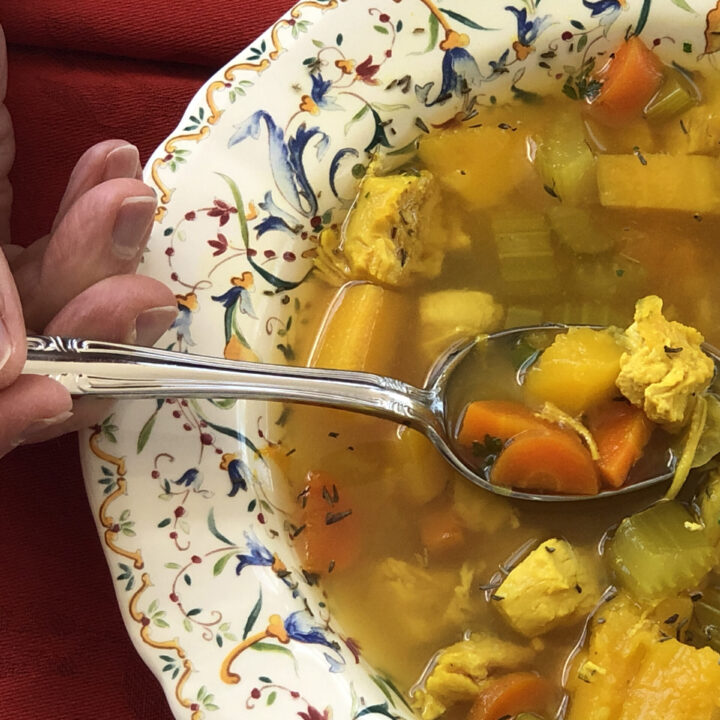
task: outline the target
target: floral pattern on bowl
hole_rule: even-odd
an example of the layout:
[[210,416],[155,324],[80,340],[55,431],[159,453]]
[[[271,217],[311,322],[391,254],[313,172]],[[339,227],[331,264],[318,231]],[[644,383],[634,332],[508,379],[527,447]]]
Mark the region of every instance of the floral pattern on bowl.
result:
[[[705,0],[489,0],[482,4],[468,0],[379,0],[371,5],[358,0],[304,0],[204,85],[174,132],[149,160],[146,179],[157,189],[161,201],[143,271],[169,284],[175,290],[180,314],[161,346],[236,359],[291,363],[305,305],[304,287],[322,228],[340,224],[372,152],[380,150],[401,162],[420,134],[450,122],[471,120],[478,106],[513,98],[527,103],[554,84],[575,101],[583,101],[598,90],[590,75],[598,58],[628,33],[639,33],[665,57],[685,65],[710,65],[719,46],[720,9]],[[358,639],[345,636],[329,614],[315,577],[301,569],[291,546],[293,528],[272,471],[272,458],[282,451],[284,409],[252,403],[169,401],[120,402],[110,417],[83,436],[82,450],[87,489],[128,631],[139,652],[160,679],[176,718],[297,717],[307,720],[371,717],[412,718],[412,710],[391,680],[363,663]]]

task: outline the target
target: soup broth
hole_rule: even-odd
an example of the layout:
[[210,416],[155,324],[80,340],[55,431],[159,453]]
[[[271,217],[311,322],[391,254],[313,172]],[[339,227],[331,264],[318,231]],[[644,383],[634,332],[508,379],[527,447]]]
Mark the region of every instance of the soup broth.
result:
[[[304,352],[309,362],[322,367],[341,367],[378,372],[421,385],[439,352],[464,330],[457,318],[479,307],[473,292],[487,293],[499,311],[490,330],[549,321],[628,326],[637,299],[652,293],[663,298],[667,315],[699,329],[711,343],[720,343],[719,207],[667,209],[665,198],[647,201],[616,197],[612,176],[627,184],[626,171],[609,166],[610,180],[601,178],[602,158],[627,158],[633,179],[662,157],[716,159],[719,136],[702,147],[691,147],[701,117],[712,116],[719,91],[716,79],[692,77],[697,104],[681,113],[658,119],[639,117],[614,126],[600,122],[583,103],[558,95],[538,102],[479,108],[476,117],[420,139],[418,152],[391,174],[412,177],[425,170],[442,179],[438,231],[463,240],[443,254],[442,270],[393,285],[369,276],[329,282],[326,273],[317,273],[308,328],[318,328]],[[291,530],[309,573],[318,577],[334,617],[366,659],[409,694],[439,650],[477,632],[524,649],[522,668],[536,671],[558,688],[553,710],[565,713],[562,692],[574,652],[582,642],[588,611],[530,639],[513,630],[498,611],[499,587],[509,571],[543,541],[560,537],[584,553],[602,592],[614,583],[602,551],[604,540],[623,518],[651,505],[663,490],[646,491],[588,503],[535,504],[504,499],[482,490],[451,470],[421,435],[381,420],[323,409],[294,407],[288,416],[285,462],[291,497],[297,501],[297,522]],[[511,358],[494,358],[478,376],[466,372],[459,390],[471,397],[501,387],[500,396],[513,399]],[[556,160],[585,149],[593,166],[589,176],[553,175]],[[461,700],[443,717],[466,718],[470,702]],[[464,158],[452,160],[456,144],[476,142]],[[470,197],[463,178],[466,171],[478,179]],[[442,319],[429,319],[423,308],[434,303]],[[495,164],[481,160],[496,155],[496,142],[504,146]],[[690,501],[698,477],[685,493]],[[443,163],[460,163],[452,170]]]

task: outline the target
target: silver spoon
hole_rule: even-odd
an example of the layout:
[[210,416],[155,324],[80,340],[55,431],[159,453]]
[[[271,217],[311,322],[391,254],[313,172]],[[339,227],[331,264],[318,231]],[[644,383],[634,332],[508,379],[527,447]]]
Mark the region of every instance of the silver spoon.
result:
[[567,325],[549,324],[530,328],[515,328],[479,338],[462,341],[451,348],[436,362],[424,386],[419,388],[396,379],[362,372],[320,369],[234,361],[164,350],[91,340],[30,335],[27,339],[27,360],[22,373],[49,376],[64,385],[72,395],[108,398],[230,398],[289,402],[330,407],[384,418],[412,428],[424,434],[456,470],[476,484],[494,493],[516,498],[543,501],[583,500],[630,492],[667,480],[672,476],[672,470],[614,490],[602,491],[597,495],[559,495],[524,492],[496,485],[465,461],[454,445],[453,434],[457,420],[448,413],[448,385],[455,369],[477,344],[513,340],[534,331],[567,330]]

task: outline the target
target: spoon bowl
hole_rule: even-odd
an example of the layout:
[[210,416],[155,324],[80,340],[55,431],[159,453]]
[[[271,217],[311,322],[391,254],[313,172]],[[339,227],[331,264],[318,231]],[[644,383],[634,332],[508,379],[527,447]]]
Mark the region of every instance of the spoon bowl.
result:
[[632,492],[666,481],[672,477],[676,458],[669,453],[666,471],[616,489],[602,491],[595,495],[573,495],[526,492],[494,484],[481,472],[466,461],[453,436],[461,415],[457,403],[448,402],[456,371],[474,353],[498,343],[512,343],[539,332],[557,333],[569,329],[567,325],[546,324],[538,326],[514,328],[489,335],[459,341],[442,354],[434,364],[423,387],[417,387],[396,379],[362,372],[286,366],[226,360],[213,357],[92,340],[31,335],[27,339],[27,360],[22,373],[48,376],[65,386],[72,395],[124,399],[202,398],[277,401],[329,407],[380,417],[412,428],[424,434],[452,467],[474,483],[496,494],[519,499],[547,502],[587,500]]

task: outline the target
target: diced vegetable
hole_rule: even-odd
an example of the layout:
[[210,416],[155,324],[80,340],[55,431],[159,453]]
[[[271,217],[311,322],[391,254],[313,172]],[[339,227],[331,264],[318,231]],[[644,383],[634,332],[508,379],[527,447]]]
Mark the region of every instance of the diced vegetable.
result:
[[421,295],[419,302],[420,334],[420,344],[428,359],[436,359],[439,354],[450,347],[453,342],[461,338],[468,338],[497,330],[500,326],[503,312],[502,306],[495,302],[492,296],[485,292],[473,290],[443,290]]
[[535,711],[542,712],[547,711],[552,700],[553,693],[551,684],[535,672],[516,672],[504,676],[493,681],[475,700],[468,715],[466,720],[498,720],[499,718],[515,716],[522,711]]
[[575,205],[597,201],[597,190],[595,174],[595,158],[586,141],[583,122],[576,113],[557,116],[544,134],[536,138],[537,145],[535,157],[535,166],[547,191],[556,196],[563,204]]
[[299,498],[301,509],[299,527],[303,529],[298,533],[296,541],[301,552],[302,566],[307,571],[322,574],[341,571],[353,565],[360,555],[361,547],[361,525],[357,515],[353,513],[353,502],[350,491],[346,487],[342,487],[337,478],[326,473],[312,471],[307,474],[307,483]]
[[637,600],[654,601],[695,587],[711,569],[716,554],[702,529],[684,506],[675,501],[662,501],[648,509],[625,518],[621,523],[607,547],[606,556],[618,583],[629,591]]
[[720,162],[717,158],[698,155],[633,154],[629,155],[600,155],[597,160],[597,176],[600,201],[603,206],[617,208],[633,208],[682,211],[692,213],[720,213]]
[[610,257],[588,257],[578,258],[574,263],[572,274],[572,290],[579,297],[585,298],[589,302],[600,302],[606,305],[612,305],[615,299],[627,299],[629,309],[633,306],[636,299],[644,294],[647,273],[641,264],[622,255]]
[[499,126],[484,125],[480,127],[448,130],[423,137],[419,145],[418,155],[421,161],[438,179],[443,187],[456,193],[470,209],[490,208],[500,204],[531,171],[531,167],[526,157],[526,150],[523,136],[505,125]]
[[[385,472],[393,492],[397,493],[404,501],[414,506],[424,505],[438,496],[452,479],[453,473],[450,467],[426,437],[413,429],[401,426],[393,439]],[[418,472],[418,468],[422,468],[422,472]]]
[[425,508],[419,518],[419,527],[422,546],[426,549],[431,557],[443,556],[463,548],[466,540],[463,523],[452,505],[444,504],[437,507]]
[[399,328],[404,319],[404,298],[379,286],[366,283],[352,283],[344,286],[338,293],[328,311],[309,361],[311,367],[362,371],[389,374],[396,351]]
[[525,376],[524,387],[528,399],[533,403],[550,402],[571,415],[576,416],[591,407],[617,394],[615,383],[619,371],[622,348],[618,343],[614,334],[608,331],[598,331],[587,328],[570,328],[567,333],[559,334]]
[[653,426],[642,411],[625,401],[610,400],[588,411],[587,417],[588,427],[597,444],[599,454],[598,467],[604,481],[613,488],[619,488],[624,484],[633,465],[642,455],[644,449],[652,434]]
[[612,58],[599,74],[603,82],[599,93],[590,106],[592,115],[608,125],[620,126],[641,115],[643,110],[662,85],[663,79],[662,67],[659,59],[643,42],[638,36],[633,35],[617,50]]
[[497,213],[492,220],[492,229],[500,265],[500,274],[508,294],[517,298],[526,298],[549,295],[557,292],[558,267],[550,239],[550,230],[546,220],[542,214],[525,211]]
[[611,249],[615,243],[615,239],[599,224],[588,209],[570,206],[563,204],[559,204],[549,209],[548,216],[552,228],[558,240],[575,253],[592,255],[605,252]]
[[500,486],[522,490],[566,494],[594,495],[599,491],[599,481],[595,465],[588,450],[575,435],[561,430],[529,430],[517,436],[502,450],[492,467],[490,478],[491,482]]
[[504,443],[512,437],[528,430],[546,430],[551,429],[551,425],[538,418],[533,411],[523,404],[509,401],[484,400],[471,402],[465,410],[458,435],[458,440],[463,446],[472,447],[473,443],[484,443],[487,437],[495,438]]
[[611,303],[592,300],[576,301],[563,302],[553,307],[550,317],[557,322],[567,324],[587,324],[605,326],[625,326],[632,316],[632,307],[630,307],[626,317],[620,315]]
[[699,93],[687,74],[674,67],[666,67],[665,76],[661,87],[645,108],[645,117],[654,122],[663,122],[686,111],[698,103],[699,99]]

